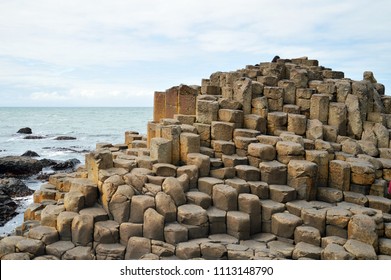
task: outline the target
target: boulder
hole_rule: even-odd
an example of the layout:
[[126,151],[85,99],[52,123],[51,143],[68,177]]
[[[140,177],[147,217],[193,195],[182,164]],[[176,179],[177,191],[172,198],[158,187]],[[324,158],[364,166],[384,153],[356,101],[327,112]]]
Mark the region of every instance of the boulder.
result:
[[83,209],[85,204],[85,200],[83,195],[81,192],[77,191],[72,191],[67,193],[66,193],[64,197],[64,204],[66,211],[78,212],[82,209]]
[[70,159],[63,162],[58,163],[52,166],[52,169],[57,171],[60,170],[64,170],[68,169],[73,170],[81,163],[78,159],[74,158],[72,159]]
[[149,208],[155,208],[155,200],[153,197],[145,195],[139,195],[132,197],[132,198],[130,206],[130,221],[134,223],[143,223],[144,221],[144,212]]
[[274,240],[271,241],[267,243],[268,248],[269,246],[270,252],[270,253],[278,257],[286,258],[290,259],[292,258],[292,254],[295,247],[293,244],[286,242]]
[[187,156],[187,164],[190,165],[196,165],[198,168],[198,172],[200,177],[205,177],[209,175],[210,167],[210,158],[209,156],[198,153],[189,153]]
[[373,246],[363,242],[357,240],[351,239],[349,239],[345,244],[343,247],[347,252],[354,256],[355,259],[360,260],[376,260],[377,256]]
[[58,241],[56,242],[46,246],[46,253],[50,255],[52,255],[58,258],[59,259],[61,259],[64,253],[69,250],[74,248],[76,246],[70,241]]
[[[250,215],[246,213],[238,211],[228,211],[227,214],[227,232],[228,234],[237,238],[240,240],[246,240],[250,238],[250,230],[251,226],[250,219]],[[258,215],[259,219],[260,215]]]
[[227,250],[226,246],[225,246],[222,244],[215,243],[211,243],[207,242],[208,243],[203,243],[200,245],[201,253],[202,258],[209,260],[217,260],[226,258]]
[[17,252],[25,252],[30,254],[34,256],[39,256],[44,254],[45,250],[45,244],[40,240],[26,238],[17,242],[15,247]]
[[142,193],[142,190],[145,184],[148,180],[147,176],[152,175],[154,175],[153,171],[150,170],[145,168],[134,168],[132,171],[124,176],[123,177],[126,183],[127,184],[132,186],[140,193]]
[[164,228],[164,238],[167,243],[175,245],[181,242],[186,242],[188,239],[188,229],[184,226],[177,223],[169,223],[171,224],[167,224]]
[[95,258],[93,251],[91,247],[78,246],[76,247],[71,249],[65,252],[62,258],[64,260],[94,260]]
[[0,191],[0,226],[2,226],[9,220],[17,214],[16,209],[17,211],[17,204],[12,200],[10,196],[5,193],[1,190]]
[[171,197],[171,196],[163,192],[158,192],[155,197],[156,211],[163,216],[166,222],[172,222],[176,221],[177,208],[174,201]]
[[28,235],[29,238],[33,239],[40,240],[46,245],[48,245],[58,241],[59,239],[59,235],[56,229],[52,227],[44,226],[38,226],[29,230]]
[[157,160],[157,162],[162,163],[171,163],[172,159],[172,141],[162,138],[152,138],[150,148],[151,146],[151,159],[153,160]]
[[307,208],[305,208],[301,210],[301,217],[303,221],[304,224],[307,225],[311,226],[319,230],[322,236],[325,234],[326,226],[326,216],[327,210],[325,209]]
[[352,215],[352,212],[348,210],[341,207],[334,207],[329,209],[328,208],[326,215],[326,224],[331,225],[333,225],[342,228],[346,228],[349,222]]
[[34,191],[28,188],[20,179],[14,178],[7,178],[5,179],[0,179],[0,191],[7,195],[11,197],[22,197],[31,195]]
[[308,120],[307,121],[307,125],[306,138],[311,139],[309,140],[323,139],[323,126],[322,122],[316,119]]
[[108,221],[101,221],[94,224],[94,241],[97,242],[105,244],[110,244],[117,243],[119,240],[119,225],[117,222],[110,220],[106,220]]
[[27,151],[20,156],[31,157],[40,157],[36,152],[29,150]]
[[120,242],[121,244],[126,246],[130,237],[136,236],[137,237],[142,237],[143,233],[143,224],[141,223],[136,223],[126,222],[120,224]]
[[190,204],[194,204],[200,206],[205,209],[208,209],[211,205],[212,199],[211,201],[211,196],[209,196],[209,195],[199,191],[190,191],[186,193],[187,203]]
[[294,239],[296,244],[300,243],[301,242],[305,242],[319,247],[321,244],[321,236],[319,230],[315,228],[310,226],[309,226],[304,225],[296,227],[296,228],[294,232]]
[[324,260],[350,260],[354,259],[354,256],[345,250],[341,245],[333,243],[329,243],[322,252],[321,258]]
[[162,187],[163,191],[167,194],[171,196],[171,197],[174,201],[177,207],[186,203],[186,197],[183,189],[178,179],[171,177],[169,177],[164,180]]
[[238,206],[238,202],[237,201],[238,197],[238,193],[236,189],[228,185],[220,184],[218,184],[213,186],[213,205],[218,208],[225,211],[236,211]]
[[358,96],[352,94],[348,94],[346,98],[345,102],[347,109],[347,131],[348,135],[355,138],[356,139],[360,139],[363,131],[363,123],[360,112],[360,107],[359,100]]
[[197,165],[186,165],[178,167],[177,172],[177,179],[185,192],[189,190],[189,188],[196,188],[199,176],[198,168]]
[[57,229],[61,240],[68,241],[70,241],[72,237],[72,222],[74,218],[74,217],[78,215],[77,213],[73,212],[64,211],[59,214],[57,218]]
[[297,199],[306,199],[307,201],[316,199],[316,181],[318,170],[317,164],[309,161],[303,160],[291,160],[288,165],[288,173],[287,184],[297,190]]
[[40,215],[41,219],[41,225],[49,226],[52,227],[56,227],[57,223],[57,218],[61,212],[65,211],[65,209],[64,205],[47,205],[42,211]]
[[198,243],[194,242],[182,242],[178,244],[176,248],[176,256],[181,259],[187,260],[190,259],[199,258],[201,255],[200,245]]
[[163,215],[159,214],[156,210],[152,208],[148,208],[144,213],[143,235],[144,237],[155,240],[159,240],[163,241],[164,239],[164,224],[165,220]]
[[289,213],[277,213],[272,216],[272,233],[278,236],[286,238],[292,238],[294,235],[295,229],[303,223],[302,219],[296,216]]
[[178,207],[178,219],[177,217],[178,222],[183,224],[190,225],[201,226],[205,225],[208,221],[208,218],[206,210],[199,206],[197,205],[187,204]]
[[32,134],[32,129],[28,127],[25,127],[20,129],[16,132],[18,133],[23,134]]
[[42,163],[38,160],[34,159],[30,157],[14,156],[8,156],[0,158],[0,173],[6,174],[11,176],[20,177],[25,177],[33,175],[39,173],[43,167]]
[[282,184],[282,185],[286,184],[287,180],[287,167],[285,164],[278,162],[280,161],[272,160],[274,161],[269,161],[261,162],[259,165],[260,170],[261,174],[261,181],[265,182],[269,184]]
[[307,243],[303,242],[298,242],[300,243],[296,244],[295,248],[293,251],[292,258],[297,260],[298,259],[302,258],[319,259],[321,258],[321,254],[322,250],[320,247]]
[[128,241],[126,250],[125,259],[126,260],[136,259],[140,259],[143,255],[150,253],[151,253],[151,243],[150,239],[141,237],[131,237]]
[[5,255],[16,252],[15,251],[15,245],[20,241],[26,239],[22,237],[15,237],[17,238],[10,236],[12,237],[6,237],[1,240],[0,241],[0,259],[2,259]]
[[391,256],[391,239],[385,238],[380,238],[379,241],[379,253],[383,255]]
[[[30,260],[30,254],[28,253],[11,253],[2,257],[1,260]],[[33,258],[35,259],[39,258],[38,256],[37,258]]]
[[78,215],[73,218],[72,223],[71,229],[72,231],[72,241],[75,245],[80,246],[86,246],[91,245],[92,241],[93,241],[94,225],[94,219],[92,216],[88,215]]
[[376,230],[376,224],[373,218],[363,214],[358,214],[351,217],[348,226],[348,238],[357,240],[372,246],[377,250],[378,242],[378,236]]
[[120,185],[112,197],[109,203],[109,210],[115,221],[119,223],[126,222],[129,220],[130,210],[130,201],[134,194],[134,191],[132,187],[128,185]]
[[123,260],[124,258],[126,247],[123,245],[116,243],[112,244],[100,244],[95,248],[96,254],[96,259],[99,260]]

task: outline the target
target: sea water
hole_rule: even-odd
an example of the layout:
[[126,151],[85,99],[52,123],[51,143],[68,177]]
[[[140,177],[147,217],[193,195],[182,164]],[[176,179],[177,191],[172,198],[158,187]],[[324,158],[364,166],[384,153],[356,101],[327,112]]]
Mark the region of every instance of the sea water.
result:
[[[106,142],[114,144],[124,143],[124,131],[137,131],[141,134],[146,134],[147,123],[152,120],[153,107],[139,107],[93,108],[89,107],[75,108],[53,108],[49,107],[35,108],[0,108],[0,157],[12,155],[19,156],[28,150],[38,153],[40,159],[66,160],[74,158],[79,159],[84,165],[85,152],[94,150],[97,143]],[[32,197],[18,199],[20,204],[19,211],[20,213],[2,227],[0,227],[0,235],[8,234],[23,222],[23,211],[32,201]],[[31,127],[34,136],[42,136],[42,139],[25,139],[26,134],[18,134],[17,130],[24,127]],[[43,182],[32,179],[28,179],[23,181],[32,189],[38,189]],[[74,136],[77,140],[54,140],[59,136]]]

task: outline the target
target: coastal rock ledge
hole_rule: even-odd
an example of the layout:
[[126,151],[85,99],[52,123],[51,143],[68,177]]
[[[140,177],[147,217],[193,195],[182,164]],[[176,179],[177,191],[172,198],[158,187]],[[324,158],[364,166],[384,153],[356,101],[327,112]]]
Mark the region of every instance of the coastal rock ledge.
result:
[[28,156],[8,156],[0,158],[0,175],[11,177],[16,177],[20,176],[24,177],[33,175],[39,173],[43,167],[42,163],[38,160]]
[[224,259],[241,260],[264,259],[382,259],[391,259],[391,201],[387,189],[391,176],[391,151],[389,134],[391,127],[391,97],[385,95],[384,85],[378,83],[371,72],[365,72],[363,80],[355,81],[344,77],[344,73],[320,66],[318,61],[304,58],[284,59],[253,65],[231,72],[217,72],[201,82],[201,86],[180,85],[154,94],[154,119],[148,123],[147,137],[133,131],[126,131],[124,144],[97,143],[95,151],[86,154],[85,167],[76,172],[51,175],[47,183],[34,193],[34,201],[24,213],[24,223],[16,229],[16,236],[5,237],[0,242],[0,259],[85,259]]

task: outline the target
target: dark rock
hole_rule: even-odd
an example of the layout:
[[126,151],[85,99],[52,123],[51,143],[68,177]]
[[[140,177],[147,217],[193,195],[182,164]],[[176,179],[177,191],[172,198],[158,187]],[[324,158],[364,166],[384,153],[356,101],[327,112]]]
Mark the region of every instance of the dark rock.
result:
[[44,136],[36,135],[28,135],[30,136],[25,136],[24,139],[33,140],[38,139],[42,139],[46,138]]
[[55,140],[76,140],[76,137],[68,136],[59,136],[55,138],[53,139]]
[[0,158],[0,177],[6,175],[9,177],[30,176],[38,173],[43,169],[42,163],[38,160],[34,159],[30,157],[16,156],[8,156]]
[[5,179],[0,179],[0,226],[2,226],[9,220],[17,214],[16,210],[18,206],[16,202],[11,197],[22,197],[32,195],[34,191],[28,188],[20,179],[12,178],[7,178]]
[[0,226],[2,226],[9,220],[16,215],[17,204],[6,194],[1,190],[0,191]]
[[48,150],[59,151],[69,152],[78,153],[87,153],[91,152],[91,150],[87,150],[82,148],[83,147],[71,146],[69,148],[61,147],[43,147],[42,149]]
[[53,166],[59,163],[58,162],[58,161],[50,159],[48,159],[44,158],[46,159],[41,159],[40,161],[43,167],[48,167]]
[[36,178],[38,180],[44,181],[48,181],[50,176],[56,174],[55,172],[48,172],[50,173],[44,172],[46,173],[39,173]]
[[22,128],[17,131],[17,133],[24,134],[32,134],[32,132],[31,128],[27,127],[23,128]]
[[36,152],[29,150],[27,151],[23,154],[20,156],[31,157],[40,157]]
[[72,169],[76,167],[77,165],[81,163],[79,160],[74,158],[75,159],[70,159],[63,162],[57,164],[53,166],[52,167],[53,170],[57,170]]
[[31,195],[35,192],[34,191],[28,188],[20,179],[14,178],[7,178],[3,179],[0,179],[0,191],[1,191],[5,194],[11,197],[22,197]]

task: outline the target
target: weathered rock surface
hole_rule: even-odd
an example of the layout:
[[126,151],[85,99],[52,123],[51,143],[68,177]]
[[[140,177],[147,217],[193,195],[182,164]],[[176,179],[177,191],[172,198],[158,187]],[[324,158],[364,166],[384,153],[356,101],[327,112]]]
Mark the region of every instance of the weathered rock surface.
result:
[[26,196],[31,195],[34,191],[28,188],[20,179],[14,178],[7,178],[5,179],[0,179],[0,191],[4,192],[6,194],[11,197],[22,197]]
[[0,158],[0,174],[4,174],[10,176],[21,177],[25,177],[36,174],[42,170],[42,163],[38,160],[34,159],[30,157],[14,156],[8,156]]

